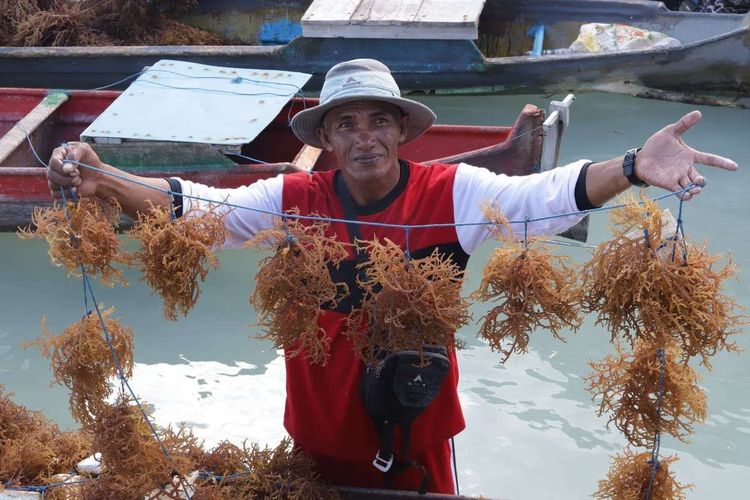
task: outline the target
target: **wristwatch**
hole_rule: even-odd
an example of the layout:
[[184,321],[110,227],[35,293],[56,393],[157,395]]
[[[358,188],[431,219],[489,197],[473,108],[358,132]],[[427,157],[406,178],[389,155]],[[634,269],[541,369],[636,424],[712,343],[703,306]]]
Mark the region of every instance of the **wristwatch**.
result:
[[636,149],[631,149],[626,152],[623,162],[623,173],[628,179],[631,184],[635,186],[648,186],[648,184],[637,177],[635,170],[635,162],[637,154],[642,148],[638,148]]

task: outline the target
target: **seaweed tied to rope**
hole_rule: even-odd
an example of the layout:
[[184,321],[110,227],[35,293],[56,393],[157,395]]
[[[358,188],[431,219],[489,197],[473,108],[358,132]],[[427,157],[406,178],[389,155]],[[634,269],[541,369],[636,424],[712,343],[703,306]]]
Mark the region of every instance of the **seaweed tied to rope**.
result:
[[113,404],[104,405],[97,416],[93,431],[94,437],[93,446],[101,455],[102,472],[96,480],[84,485],[85,498],[142,498],[154,489],[161,490],[172,485],[174,477],[184,477],[193,468],[190,457],[176,453],[167,455],[161,444],[154,435],[140,408],[128,397],[121,393]]
[[82,198],[76,202],[70,201],[64,206],[40,207],[35,208],[32,215],[32,226],[20,229],[18,234],[23,239],[39,238],[46,240],[49,246],[49,256],[53,265],[65,267],[69,276],[81,276],[81,267],[90,276],[98,276],[103,284],[110,286],[118,283],[126,286],[127,282],[123,277],[121,270],[113,265],[118,264],[129,264],[132,256],[120,250],[120,241],[116,232],[120,217],[121,210],[118,202],[113,198],[105,200],[98,198]]
[[214,206],[204,211],[190,211],[175,220],[171,209],[166,207],[154,207],[147,213],[139,213],[137,225],[128,233],[132,237],[141,241],[141,249],[135,254],[134,259],[141,267],[144,281],[163,298],[163,317],[175,321],[179,314],[186,316],[195,304],[201,292],[198,281],[205,280],[210,267],[218,268],[219,260],[214,254],[214,249],[222,246],[228,236],[223,217]]
[[[675,346],[664,347],[647,338],[637,340],[633,353],[627,353],[617,344],[617,356],[609,355],[602,361],[589,363],[595,373],[585,377],[587,388],[594,400],[599,400],[599,415],[608,414],[609,419],[633,446],[651,446],[656,433],[667,433],[683,441],[693,430],[694,424],[704,422],[707,412],[706,395],[698,385],[699,375],[689,364],[682,362],[679,348]],[[660,348],[664,353],[662,360],[659,355]]]
[[546,329],[556,338],[564,341],[560,331],[567,328],[577,330],[582,322],[580,307],[582,291],[578,277],[579,273],[567,257],[551,255],[539,242],[517,242],[508,220],[497,207],[486,204],[483,208],[484,216],[493,223],[492,231],[503,245],[495,249],[484,268],[479,288],[470,296],[475,300],[491,303],[492,307],[482,318],[479,336],[488,341],[491,349],[502,354],[504,363],[514,353],[527,353],[530,333],[537,329]]
[[303,354],[311,363],[325,364],[329,355],[329,339],[317,322],[323,308],[333,309],[349,291],[346,284],[332,281],[331,268],[336,268],[349,254],[349,244],[328,235],[328,223],[303,221],[292,216],[276,219],[272,228],[260,232],[248,243],[253,248],[274,252],[261,261],[256,276],[256,286],[249,300],[258,313],[258,323],[263,331],[261,337],[273,340],[274,346],[285,350],[285,355],[290,358]]
[[721,293],[724,281],[736,276],[736,269],[730,259],[708,253],[706,246],[684,241],[678,231],[677,224],[667,211],[662,212],[653,200],[643,199],[639,203],[631,198],[625,206],[612,211],[614,238],[601,244],[583,270],[584,292],[583,308],[587,312],[596,312],[598,324],[604,324],[610,331],[613,341],[620,336],[633,345],[639,335],[647,335],[655,341],[677,343],[684,359],[699,356],[702,363],[710,368],[709,357],[720,350],[737,351],[737,346],[728,339],[747,318],[739,313],[741,307],[731,298]]
[[597,499],[630,500],[684,500],[686,490],[692,490],[693,484],[683,485],[675,481],[674,472],[670,471],[670,465],[678,460],[678,456],[665,457],[661,458],[656,465],[655,473],[653,473],[654,466],[649,452],[636,453],[626,447],[623,454],[615,455],[606,479],[598,480],[598,489],[592,496]]
[[456,330],[470,321],[467,300],[461,296],[463,272],[448,256],[442,254],[436,249],[427,257],[415,259],[409,258],[400,247],[387,238],[382,242],[376,240],[356,243],[369,256],[369,260],[358,265],[364,272],[365,280],[357,279],[365,294],[361,307],[352,311],[347,321],[347,335],[351,338],[355,350],[366,364],[376,364],[378,351],[394,352],[405,350],[414,350],[421,354],[425,345],[445,346],[450,350],[463,345],[455,336]]
[[46,319],[42,321],[43,336],[28,344],[37,346],[44,357],[49,358],[54,380],[71,390],[69,401],[71,412],[74,418],[88,429],[92,428],[95,420],[112,391],[111,380],[120,374],[112,354],[113,349],[124,377],[132,377],[133,362],[133,336],[131,330],[112,317],[114,307],[102,311],[102,316],[112,348],[103,335],[101,322],[97,314],[89,314],[81,320],[69,326],[59,335],[51,334],[46,325]]

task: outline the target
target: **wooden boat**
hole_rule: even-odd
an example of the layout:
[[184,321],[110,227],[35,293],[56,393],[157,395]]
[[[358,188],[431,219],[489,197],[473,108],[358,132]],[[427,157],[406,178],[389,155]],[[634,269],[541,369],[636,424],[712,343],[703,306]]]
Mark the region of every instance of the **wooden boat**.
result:
[[[319,90],[325,72],[335,63],[354,57],[374,57],[391,67],[400,86],[406,91],[552,93],[571,90],[612,90],[635,94],[651,89],[688,94],[713,94],[737,97],[750,94],[750,15],[679,12],[668,11],[661,3],[648,0],[473,0],[456,3],[453,15],[470,17],[448,22],[421,22],[416,15],[425,4],[448,5],[434,0],[412,1],[398,9],[387,9],[390,0],[372,1],[317,0],[330,14],[328,21],[305,13],[311,0],[302,0],[246,2],[226,0],[201,2],[197,10],[184,17],[183,21],[238,39],[243,43],[258,43],[260,34],[285,23],[288,36],[294,36],[296,23],[301,20],[303,34],[284,44],[270,45],[131,47],[74,47],[32,48],[0,47],[0,86],[29,87],[93,88],[111,84],[134,74],[161,59],[178,59],[215,65],[292,70],[314,74],[305,90]],[[672,36],[682,43],[680,47],[594,53],[570,53],[562,51],[576,38],[582,23],[624,23]],[[535,41],[528,30],[543,25],[544,35],[540,48],[552,55],[529,55]]]
[[[18,225],[28,224],[32,207],[51,203],[44,163],[55,147],[66,141],[78,140],[82,131],[113,102],[120,93],[115,91],[72,91],[64,95],[37,89],[0,89],[0,230],[15,230]],[[153,142],[139,142],[93,145],[103,160],[124,169],[148,176],[176,176],[220,187],[231,187],[248,184],[262,178],[302,168],[324,170],[334,167],[334,158],[329,153],[305,146],[294,136],[288,125],[288,117],[303,108],[301,99],[291,101],[261,134],[229,159],[209,145]],[[540,170],[543,153],[542,131],[545,112],[531,105],[526,105],[513,126],[469,126],[435,125],[421,137],[400,149],[401,157],[424,162],[467,162],[511,175],[524,175]],[[243,158],[264,159],[268,164],[248,164]],[[307,99],[305,105],[316,105],[316,99]]]

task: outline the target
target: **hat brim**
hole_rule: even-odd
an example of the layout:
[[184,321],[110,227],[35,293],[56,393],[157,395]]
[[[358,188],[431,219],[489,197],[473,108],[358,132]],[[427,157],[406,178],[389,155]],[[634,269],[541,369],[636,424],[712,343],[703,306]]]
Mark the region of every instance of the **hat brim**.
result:
[[419,137],[432,126],[436,119],[435,113],[428,107],[416,101],[394,96],[371,96],[353,95],[330,100],[323,104],[299,112],[292,118],[291,125],[294,134],[304,143],[321,149],[324,147],[317,134],[317,130],[321,125],[324,115],[333,108],[350,102],[361,101],[374,101],[390,103],[400,108],[405,115],[409,116],[404,143],[407,143]]

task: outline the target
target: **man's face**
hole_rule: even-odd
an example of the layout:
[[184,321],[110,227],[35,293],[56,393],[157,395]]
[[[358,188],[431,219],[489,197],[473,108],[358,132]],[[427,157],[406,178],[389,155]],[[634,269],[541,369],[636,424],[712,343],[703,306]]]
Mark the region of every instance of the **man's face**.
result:
[[316,131],[326,150],[334,154],[345,176],[356,183],[371,182],[380,183],[394,176],[398,179],[398,163],[397,148],[404,140],[408,117],[403,116],[399,108],[391,104],[375,101],[359,101],[342,105],[332,109],[325,115],[322,126]]

